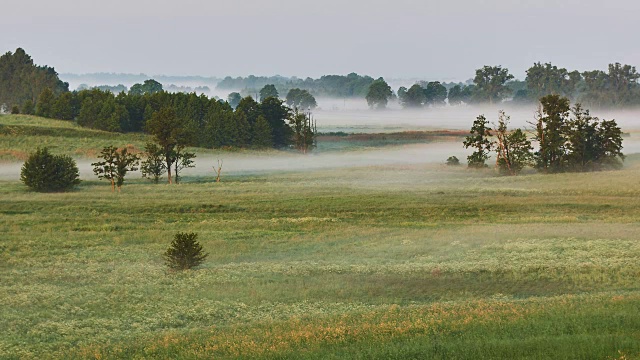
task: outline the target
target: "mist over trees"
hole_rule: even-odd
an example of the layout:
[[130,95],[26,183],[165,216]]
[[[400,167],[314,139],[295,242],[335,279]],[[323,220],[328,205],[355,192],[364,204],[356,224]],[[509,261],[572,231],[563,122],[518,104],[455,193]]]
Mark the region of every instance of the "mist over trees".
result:
[[[379,78],[373,82],[370,86],[366,96],[367,103],[371,108],[382,109],[386,107],[389,101],[393,96],[393,92],[391,88],[388,84],[383,78]],[[445,91],[446,94],[446,88]]]
[[317,79],[308,78],[304,79],[300,79],[295,77],[290,78],[279,76],[266,77],[262,76],[254,76],[231,78],[233,77],[226,77],[215,87],[219,90],[235,90],[242,89],[241,93],[248,95],[255,94],[267,85],[273,85],[280,94],[286,94],[292,89],[301,89],[307,91],[315,96],[319,96],[343,98],[364,98],[369,90],[370,85],[375,81],[372,77],[359,75],[355,73],[351,73],[345,76],[341,75],[325,75]]

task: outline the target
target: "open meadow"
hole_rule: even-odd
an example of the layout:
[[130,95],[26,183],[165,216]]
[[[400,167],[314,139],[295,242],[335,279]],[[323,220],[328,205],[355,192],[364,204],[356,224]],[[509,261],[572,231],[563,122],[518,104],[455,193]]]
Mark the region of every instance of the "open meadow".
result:
[[[0,359],[239,359],[426,359],[552,358],[557,359],[640,359],[640,155],[630,155],[621,171],[544,175],[528,172],[518,177],[498,177],[492,170],[476,171],[440,164],[447,158],[400,163],[373,148],[335,150],[341,156],[372,159],[341,166],[338,158],[320,166],[223,171],[222,182],[215,184],[212,171],[187,173],[180,185],[154,184],[137,176],[128,179],[120,193],[112,193],[109,185],[83,172],[83,183],[72,192],[47,194],[30,192],[12,175],[0,179]],[[101,146],[131,144],[140,149],[146,138],[141,135],[102,135],[61,123],[51,142],[55,153],[67,153],[88,158]],[[30,152],[35,145],[44,145],[55,121],[43,123],[30,130],[3,115],[0,151],[5,160],[0,169],[15,169],[19,152]],[[176,273],[168,271],[161,257],[176,232],[196,232],[209,257],[199,269]],[[428,144],[423,148],[406,145],[384,148],[390,152],[430,155]],[[198,154],[212,157],[260,158],[250,151],[228,154],[206,150]],[[289,161],[314,163],[318,157],[284,154]],[[447,152],[460,144],[453,141],[444,145]]]

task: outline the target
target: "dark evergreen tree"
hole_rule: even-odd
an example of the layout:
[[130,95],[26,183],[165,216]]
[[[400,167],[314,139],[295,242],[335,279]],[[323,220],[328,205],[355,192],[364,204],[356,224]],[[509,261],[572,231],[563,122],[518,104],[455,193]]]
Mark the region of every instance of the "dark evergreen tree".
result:
[[52,117],[52,110],[55,99],[53,91],[49,88],[45,88],[39,95],[36,107],[36,115],[42,117],[48,118]]
[[539,151],[535,153],[536,163],[536,167],[546,172],[555,172],[562,171],[566,164],[566,138],[564,130],[567,123],[570,107],[568,99],[557,95],[549,95],[540,99],[542,110],[538,117],[536,124],[536,139],[539,144]]
[[69,190],[80,183],[79,176],[79,170],[74,160],[68,156],[51,154],[46,147],[44,148],[38,148],[35,153],[30,154],[21,169],[21,181],[31,189],[40,192],[52,192]]
[[270,126],[268,122],[264,117],[265,116],[260,115],[253,126],[252,137],[252,146],[256,148],[268,148],[273,147],[273,140],[272,131]]
[[[29,100],[33,104],[46,87],[52,91],[53,97],[62,93],[69,91],[68,84],[61,81],[55,69],[47,66],[36,66],[30,56],[23,49],[19,48],[14,53],[8,52],[0,57],[0,106],[5,103],[7,106],[15,104],[24,109],[25,102]],[[33,114],[33,111],[27,113],[23,111],[26,114]]]
[[73,96],[71,92],[67,92],[59,95],[53,104],[51,111],[51,117],[56,119],[63,120],[74,120],[74,113],[72,103]]
[[286,122],[290,114],[290,109],[284,105],[282,101],[276,98],[271,97],[266,99],[259,105],[260,112],[268,122],[272,132],[272,136],[273,146],[277,148],[282,148],[291,144],[292,131]]
[[165,263],[171,270],[186,270],[191,269],[200,265],[204,262],[208,255],[208,254],[203,251],[203,246],[197,242],[197,233],[177,233],[174,238],[170,246],[164,254]]

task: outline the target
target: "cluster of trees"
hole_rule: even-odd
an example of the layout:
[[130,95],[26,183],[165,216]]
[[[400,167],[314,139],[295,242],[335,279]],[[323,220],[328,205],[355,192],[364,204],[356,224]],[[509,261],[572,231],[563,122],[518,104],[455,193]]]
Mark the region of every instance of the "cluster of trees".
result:
[[[400,87],[397,92],[399,103],[406,108],[434,107],[448,104],[454,106],[462,104],[488,103],[492,104],[511,99],[518,103],[527,103],[536,102],[542,97],[553,94],[560,95],[592,107],[619,107],[640,105],[640,87],[637,82],[640,76],[632,65],[610,64],[607,72],[598,70],[582,72],[559,68],[549,63],[536,63],[526,71],[528,77],[523,81],[514,80],[514,76],[507,69],[500,66],[486,66],[477,70],[472,82],[465,84],[448,84],[435,81],[430,82],[420,81],[408,88]],[[372,108],[383,108],[394,96],[385,80],[380,78],[371,85],[365,97]]]
[[635,67],[618,63],[609,64],[608,71],[596,70],[581,72],[576,70],[570,71],[564,68],[559,68],[549,63],[537,63],[527,70],[527,76],[524,82],[526,86],[515,93],[514,100],[519,102],[536,101],[545,95],[557,94],[593,107],[612,107],[635,106],[640,105],[640,88],[637,81],[640,77]]
[[[307,91],[293,91],[289,97],[293,109],[277,98],[278,94],[274,86],[265,87],[260,103],[249,97],[234,99],[234,108],[227,102],[192,93],[169,93],[163,90],[162,84],[154,80],[147,80],[132,86],[128,93],[122,92],[116,94],[96,88],[72,92],[68,92],[68,85],[61,83],[53,69],[45,67],[35,67],[29,57],[19,48],[15,55],[9,53],[2,57],[2,62],[12,64],[4,75],[11,80],[2,81],[3,95],[20,103],[11,109],[13,113],[33,114],[44,117],[77,122],[81,126],[113,132],[147,132],[155,135],[156,123],[168,118],[172,129],[179,133],[178,147],[194,146],[211,148],[228,147],[282,148],[292,146],[305,150],[311,148],[315,140],[315,126],[299,126],[297,107],[314,107],[315,101]],[[41,74],[43,70],[52,77],[49,82],[55,87],[44,86],[34,101],[31,95],[42,83],[24,76],[27,70]],[[11,79],[20,79],[21,86],[5,86],[15,83]],[[170,164],[166,160],[168,155],[165,151],[166,170],[170,171]],[[298,144],[301,138],[308,143],[301,148]],[[313,133],[303,133],[313,128]],[[22,69],[14,64],[22,64]]]
[[242,98],[238,101],[235,110],[227,102],[211,99],[204,95],[142,90],[142,94],[115,94],[97,89],[63,93],[57,96],[46,88],[38,99],[35,115],[64,120],[75,120],[81,126],[113,132],[150,132],[149,123],[156,113],[165,108],[171,109],[184,134],[185,145],[211,148],[230,147],[283,148],[293,144],[294,129],[289,125],[293,121],[294,111],[278,98],[268,97],[259,102],[250,97]]
[[32,114],[35,102],[44,89],[49,89],[53,94],[57,95],[69,91],[69,85],[58,78],[58,75],[54,68],[46,66],[39,66],[35,65],[31,57],[22,49],[18,48],[14,53],[8,52],[0,57],[0,106],[4,104],[8,108],[18,107],[19,109],[25,106]]
[[541,110],[535,121],[535,139],[538,144],[538,150],[534,152],[532,144],[525,133],[520,129],[508,131],[509,117],[501,110],[498,121],[492,129],[484,116],[480,115],[474,122],[469,135],[463,143],[466,148],[472,148],[476,150],[467,158],[469,167],[487,167],[486,163],[492,150],[496,155],[496,166],[501,173],[515,175],[526,166],[532,166],[541,171],[548,173],[571,171],[590,171],[621,168],[624,157],[622,150],[622,132],[614,120],[601,120],[593,116],[578,103],[572,107],[568,98],[557,95],[548,95],[540,98]]
[[224,90],[244,89],[241,91],[246,95],[256,94],[258,90],[263,88],[267,85],[273,85],[282,95],[292,89],[303,89],[316,96],[338,97],[342,98],[347,97],[358,97],[362,98],[366,96],[370,86],[374,81],[373,77],[359,75],[355,73],[351,73],[345,76],[343,75],[326,75],[316,79],[309,78],[301,79],[294,77],[289,78],[280,76],[266,77],[258,77],[251,75],[247,77],[236,77],[238,78],[227,77],[218,83],[217,89]]

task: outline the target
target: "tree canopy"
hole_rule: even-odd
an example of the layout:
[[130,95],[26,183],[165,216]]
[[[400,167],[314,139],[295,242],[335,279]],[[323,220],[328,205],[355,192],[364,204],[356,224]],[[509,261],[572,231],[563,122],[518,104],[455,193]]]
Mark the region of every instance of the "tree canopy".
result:
[[59,79],[57,72],[52,67],[35,65],[33,60],[22,48],[18,48],[14,53],[8,52],[0,57],[0,105],[4,104],[8,107],[15,105],[22,107],[27,100],[35,103],[45,89],[49,89],[54,96],[69,91],[69,85]]

